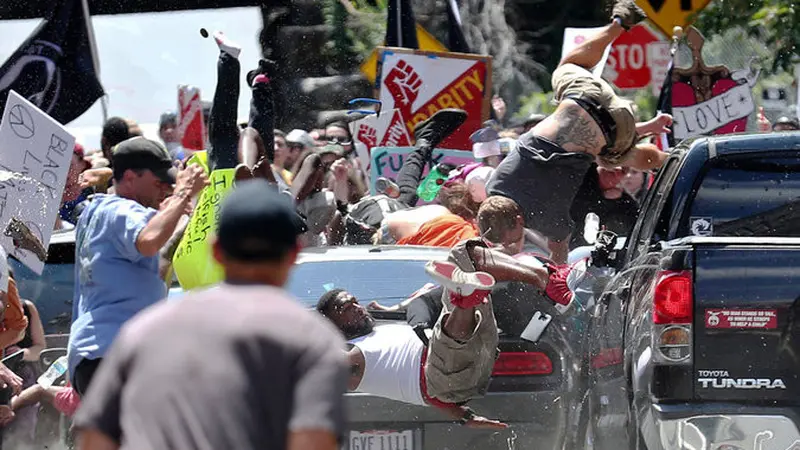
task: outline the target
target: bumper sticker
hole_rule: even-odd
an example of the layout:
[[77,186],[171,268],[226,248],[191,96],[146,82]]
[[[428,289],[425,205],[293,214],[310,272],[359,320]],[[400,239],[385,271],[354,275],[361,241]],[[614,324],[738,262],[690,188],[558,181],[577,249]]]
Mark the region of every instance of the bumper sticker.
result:
[[707,309],[705,312],[705,323],[707,328],[712,329],[773,329],[777,328],[777,310],[755,310]]

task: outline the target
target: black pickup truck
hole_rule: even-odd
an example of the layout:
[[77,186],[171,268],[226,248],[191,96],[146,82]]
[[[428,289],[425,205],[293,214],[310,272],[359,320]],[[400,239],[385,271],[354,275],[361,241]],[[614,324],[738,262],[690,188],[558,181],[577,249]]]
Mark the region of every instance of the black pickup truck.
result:
[[590,312],[589,331],[585,337],[588,356],[579,427],[585,448],[604,449],[800,449],[800,320],[800,208],[800,132],[703,138],[681,144],[670,156],[643,203],[640,218],[616,259],[616,274]]

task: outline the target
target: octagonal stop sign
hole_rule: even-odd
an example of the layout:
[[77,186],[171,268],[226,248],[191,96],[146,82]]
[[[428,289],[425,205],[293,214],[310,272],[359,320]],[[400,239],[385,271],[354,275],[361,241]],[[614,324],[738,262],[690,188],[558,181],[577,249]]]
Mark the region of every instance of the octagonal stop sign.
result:
[[669,43],[664,41],[644,24],[638,24],[618,37],[614,42],[611,48],[607,64],[606,77],[620,89],[638,89],[648,87],[653,80],[653,71],[665,70],[669,60]]

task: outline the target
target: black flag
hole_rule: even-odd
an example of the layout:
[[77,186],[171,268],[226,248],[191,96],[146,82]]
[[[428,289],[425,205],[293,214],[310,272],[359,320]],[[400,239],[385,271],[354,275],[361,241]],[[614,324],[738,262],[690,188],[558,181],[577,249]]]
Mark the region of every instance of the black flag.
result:
[[411,0],[389,0],[388,9],[387,26],[385,44],[390,47],[397,47],[413,49],[418,49],[419,47],[417,36],[415,16],[411,4]]
[[462,24],[459,10],[457,0],[447,0],[447,12],[449,25],[448,32],[448,45],[450,52],[471,53],[470,49],[463,32]]
[[95,66],[94,48],[83,0],[58,0],[53,10],[27,39],[0,68],[0,113],[2,113],[8,98],[9,91],[13,90],[33,103],[60,123],[67,124],[81,115],[94,104],[96,100],[104,95]]

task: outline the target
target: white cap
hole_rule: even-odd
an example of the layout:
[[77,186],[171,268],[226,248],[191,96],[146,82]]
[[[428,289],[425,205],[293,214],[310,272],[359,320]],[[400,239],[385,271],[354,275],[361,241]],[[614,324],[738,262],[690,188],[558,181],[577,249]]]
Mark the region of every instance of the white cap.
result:
[[7,255],[4,249],[0,245],[0,291],[4,292],[8,292],[9,278],[9,267],[7,259]]
[[471,171],[466,177],[465,182],[473,199],[477,203],[481,203],[487,198],[486,187],[486,183],[494,172],[494,168],[487,166],[482,166]]
[[500,156],[501,152],[500,145],[498,140],[492,140],[494,141],[474,143],[473,146],[473,154],[476,159],[481,159],[486,158],[492,156]]
[[314,140],[310,135],[310,134],[303,130],[299,129],[294,129],[287,135],[285,139],[287,142],[298,143],[302,145],[307,148],[311,148],[315,147]]

